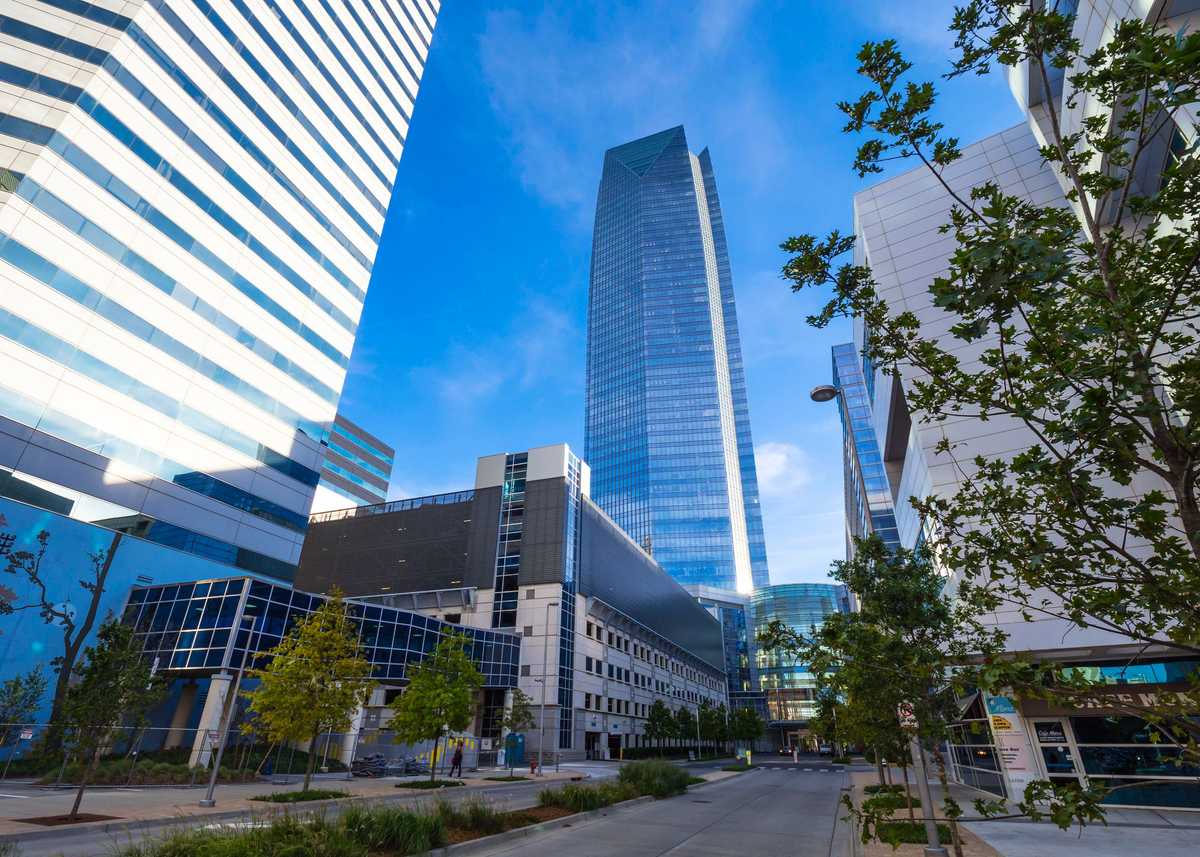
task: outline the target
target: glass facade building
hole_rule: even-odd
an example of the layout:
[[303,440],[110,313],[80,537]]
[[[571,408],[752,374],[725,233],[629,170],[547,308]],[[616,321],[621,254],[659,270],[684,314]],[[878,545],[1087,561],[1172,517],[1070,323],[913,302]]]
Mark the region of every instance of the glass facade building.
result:
[[394,462],[394,448],[351,421],[339,412],[331,426],[312,506],[313,514],[358,506],[382,504],[386,502],[391,474]]
[[[121,619],[132,628],[145,654],[171,675],[237,669],[245,655],[267,651],[278,645],[294,623],[319,608],[326,598],[247,577],[133,588]],[[404,684],[408,665],[420,662],[447,635],[464,634],[470,641],[468,653],[484,678],[484,687],[516,687],[521,640],[513,633],[466,627],[405,610],[346,599],[347,613],[356,624],[364,658],[372,664],[371,679],[392,686]],[[268,659],[250,657],[246,667],[264,668]]]
[[769,581],[744,375],[729,258],[713,168],[708,151],[692,154],[681,126],[610,149],[605,156],[596,207],[590,279],[586,392],[585,457],[593,469],[592,498],[674,578],[684,585],[705,585],[744,593]]
[[833,382],[839,393],[838,404],[843,433],[845,512],[847,535],[847,556],[851,555],[854,539],[876,534],[889,548],[899,547],[899,540],[894,503],[872,416],[873,386],[874,370],[851,342],[832,347]]
[[[845,586],[830,584],[780,584],[755,590],[751,604],[755,638],[774,620],[779,620],[808,639],[814,627],[819,627],[830,614],[850,612],[850,596]],[[796,663],[782,653],[757,650],[757,670],[760,687],[766,697],[769,723],[774,724],[804,724],[815,715],[816,678],[805,665]]]
[[[132,0],[116,4],[68,0],[30,0],[6,4],[0,26],[0,494],[257,573],[292,577],[327,449],[353,452],[342,434],[330,433],[438,11],[437,0],[217,4],[207,0]],[[328,457],[346,472],[371,471],[348,457]]]

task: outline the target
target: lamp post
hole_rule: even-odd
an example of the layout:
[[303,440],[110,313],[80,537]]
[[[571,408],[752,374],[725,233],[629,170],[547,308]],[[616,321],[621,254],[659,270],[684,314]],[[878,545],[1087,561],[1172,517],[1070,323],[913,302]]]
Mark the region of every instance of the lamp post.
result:
[[205,798],[199,801],[199,806],[208,808],[215,807],[214,793],[232,716],[236,705],[236,700],[245,669],[248,651],[251,646],[254,636],[258,631],[258,621],[265,613],[256,616],[244,612],[241,618],[243,625],[247,618],[252,619],[252,623],[235,680],[231,699],[223,714],[220,730],[221,739],[217,749],[213,767],[210,777]]
[[550,620],[550,609],[558,606],[558,601],[553,601],[546,604],[546,629],[543,650],[542,676],[540,680],[541,687],[541,701],[538,754],[538,776],[543,776],[543,759],[545,724],[546,692]]

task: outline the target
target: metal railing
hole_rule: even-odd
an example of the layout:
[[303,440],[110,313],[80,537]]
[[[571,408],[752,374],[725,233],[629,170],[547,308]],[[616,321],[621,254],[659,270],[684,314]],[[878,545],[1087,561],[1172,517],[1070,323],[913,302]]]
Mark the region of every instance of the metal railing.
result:
[[309,523],[321,523],[340,519],[361,517],[410,510],[430,505],[448,505],[472,500],[475,493],[473,489],[414,498],[410,498],[313,514],[309,518]]

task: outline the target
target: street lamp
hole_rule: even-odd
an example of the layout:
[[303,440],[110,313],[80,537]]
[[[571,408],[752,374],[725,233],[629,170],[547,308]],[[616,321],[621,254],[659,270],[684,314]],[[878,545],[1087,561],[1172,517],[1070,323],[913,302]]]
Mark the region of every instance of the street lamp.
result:
[[[199,801],[199,806],[207,808],[215,807],[214,792],[221,762],[230,726],[246,664],[247,655],[255,635],[259,631],[258,620],[265,616],[265,611],[257,617],[248,612],[243,612],[240,622],[244,625],[246,618],[252,619],[251,629],[248,636],[234,684],[232,697],[223,714],[220,730],[221,740],[218,746],[205,798]],[[247,604],[247,610],[255,605]]]
[[824,384],[814,387],[810,392],[810,399],[815,402],[820,403],[830,402],[840,394],[839,388],[833,385]]
[[546,630],[543,649],[543,659],[541,685],[541,702],[537,774],[539,776],[543,776],[543,756],[544,744],[547,672],[550,619],[550,609],[558,606],[558,601],[554,601],[546,603]]

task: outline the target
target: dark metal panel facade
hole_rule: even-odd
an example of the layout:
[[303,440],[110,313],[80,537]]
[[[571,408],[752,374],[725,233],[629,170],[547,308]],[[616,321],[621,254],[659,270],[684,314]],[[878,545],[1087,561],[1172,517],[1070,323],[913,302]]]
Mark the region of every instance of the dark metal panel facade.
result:
[[589,500],[584,500],[582,520],[580,594],[599,598],[722,671],[724,660],[721,624],[685,590],[637,546]]
[[526,482],[525,509],[519,580],[521,586],[563,582],[564,570],[563,546],[565,531],[566,488],[565,479],[553,478]]
[[316,522],[310,525],[304,544],[295,582],[297,588],[314,592],[327,592],[335,584],[349,595],[357,595],[437,589],[465,586],[466,573],[468,545],[473,503],[467,502],[423,505],[412,509]]
[[476,490],[471,509],[466,564],[465,586],[489,589],[494,585],[498,522],[501,497],[501,489],[497,486]]

